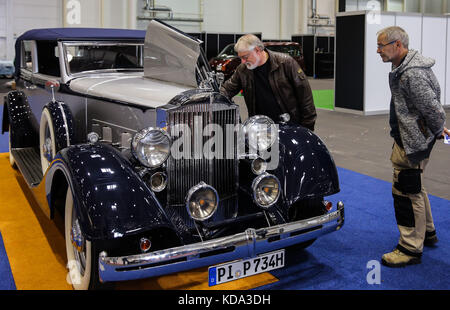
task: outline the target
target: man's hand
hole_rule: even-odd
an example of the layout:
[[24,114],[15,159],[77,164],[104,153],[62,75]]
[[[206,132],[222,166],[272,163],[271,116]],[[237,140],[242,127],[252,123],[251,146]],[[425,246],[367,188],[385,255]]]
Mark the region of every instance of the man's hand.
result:
[[444,129],[440,137],[439,138],[439,139],[443,139],[445,138],[445,134],[448,136],[450,136],[450,130],[445,127],[444,128]]

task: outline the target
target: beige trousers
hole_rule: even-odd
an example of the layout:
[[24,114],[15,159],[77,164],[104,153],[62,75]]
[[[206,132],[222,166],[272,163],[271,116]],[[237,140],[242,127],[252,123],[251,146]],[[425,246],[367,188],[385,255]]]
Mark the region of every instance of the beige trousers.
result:
[[[398,249],[407,254],[416,254],[413,256],[420,256],[423,250],[423,245],[426,232],[435,232],[435,227],[433,221],[428,195],[423,185],[423,173],[428,162],[428,158],[424,160],[417,165],[412,165],[409,161],[403,148],[394,143],[391,157],[391,161],[393,166],[393,181],[392,192],[394,199],[394,204],[397,223],[400,234]],[[405,169],[422,169],[422,174],[420,175],[421,183],[421,191],[416,194],[412,194],[404,193],[396,188],[394,184],[399,181],[399,172]]]

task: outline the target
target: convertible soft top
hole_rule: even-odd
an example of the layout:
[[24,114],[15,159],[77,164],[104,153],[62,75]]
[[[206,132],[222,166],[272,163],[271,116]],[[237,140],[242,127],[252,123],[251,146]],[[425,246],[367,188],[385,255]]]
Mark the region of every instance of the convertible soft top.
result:
[[144,30],[120,29],[98,28],[48,28],[44,29],[35,29],[27,31],[17,38],[17,41],[28,40],[53,40],[88,39],[131,39],[144,40],[146,31]]
[[146,32],[145,30],[120,29],[102,28],[44,28],[42,29],[35,29],[27,31],[17,38],[15,45],[15,51],[16,55],[14,63],[16,68],[16,74],[18,74],[20,63],[20,55],[21,42],[25,40],[40,40],[44,41],[63,40],[108,40],[112,39],[117,40],[135,40],[144,41]]

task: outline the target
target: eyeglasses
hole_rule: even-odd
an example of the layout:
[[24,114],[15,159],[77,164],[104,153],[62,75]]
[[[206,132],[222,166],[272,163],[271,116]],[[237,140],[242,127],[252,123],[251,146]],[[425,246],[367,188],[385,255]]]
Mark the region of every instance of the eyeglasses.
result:
[[247,61],[248,59],[254,51],[256,49],[254,49],[250,50],[247,54],[241,56],[237,56],[242,60],[243,60]]
[[388,45],[395,43],[397,40],[395,40],[388,43],[384,44],[379,44],[377,45],[377,49],[381,49]]

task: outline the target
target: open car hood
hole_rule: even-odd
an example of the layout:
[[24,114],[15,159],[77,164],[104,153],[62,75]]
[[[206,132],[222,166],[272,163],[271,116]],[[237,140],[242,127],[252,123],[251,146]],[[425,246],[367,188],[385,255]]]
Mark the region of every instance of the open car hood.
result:
[[196,69],[199,57],[201,53],[200,42],[184,33],[183,33],[160,21],[156,20],[151,20],[148,26],[145,38],[144,53],[144,76],[150,78],[184,85],[194,87],[198,86],[196,74]]

